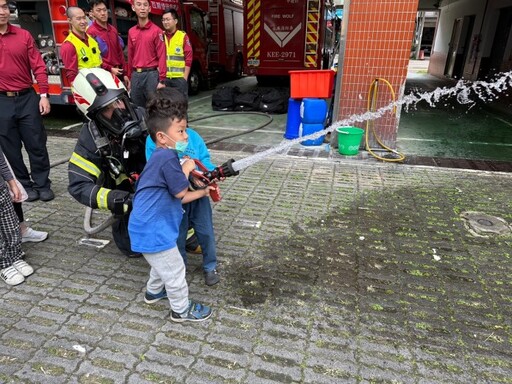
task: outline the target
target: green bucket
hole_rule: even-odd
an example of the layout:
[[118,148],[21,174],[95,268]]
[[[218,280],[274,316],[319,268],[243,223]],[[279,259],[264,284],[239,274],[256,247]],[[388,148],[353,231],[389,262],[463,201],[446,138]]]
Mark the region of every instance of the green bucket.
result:
[[338,137],[338,149],[340,154],[345,155],[357,155],[358,153],[362,137],[364,133],[363,129],[355,127],[338,127],[336,129]]

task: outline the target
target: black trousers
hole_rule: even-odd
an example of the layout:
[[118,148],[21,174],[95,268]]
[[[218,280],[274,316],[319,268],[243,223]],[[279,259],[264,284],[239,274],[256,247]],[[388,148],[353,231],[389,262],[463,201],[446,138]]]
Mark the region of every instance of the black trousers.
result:
[[112,224],[112,233],[114,241],[119,250],[125,255],[129,255],[135,253],[131,249],[131,242],[129,237],[128,226],[129,215],[126,214],[122,216]]
[[188,81],[183,78],[166,78],[165,83],[166,87],[175,88],[177,88],[184,95],[187,100],[188,98]]
[[14,212],[15,210],[16,216],[17,216],[20,223],[24,222],[24,216],[22,207],[22,203],[13,202]]
[[[0,94],[0,144],[13,170],[16,177],[26,189],[50,189],[51,182],[49,178],[50,164],[46,145],[47,141],[47,136],[42,117],[39,111],[39,97],[33,90],[20,96],[10,97]],[[27,152],[31,171],[29,172],[24,162],[21,149],[23,144]]]

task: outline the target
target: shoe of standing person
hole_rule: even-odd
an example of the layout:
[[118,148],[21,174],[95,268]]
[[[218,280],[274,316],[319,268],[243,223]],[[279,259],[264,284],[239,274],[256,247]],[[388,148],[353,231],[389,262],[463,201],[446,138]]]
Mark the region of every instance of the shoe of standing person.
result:
[[55,196],[54,197],[54,192],[49,188],[47,189],[39,190],[38,192],[40,200],[45,202],[53,200]]
[[154,303],[162,299],[167,298],[167,293],[164,287],[161,292],[155,294],[151,293],[148,291],[146,291],[144,299],[145,303],[150,304]]
[[204,321],[211,317],[212,311],[211,307],[190,300],[188,309],[182,313],[178,313],[171,310],[171,320],[174,322],[199,322]]
[[30,276],[34,271],[34,269],[27,263],[23,260],[16,260],[18,261],[14,262],[12,266],[21,274],[25,277]]
[[205,284],[209,286],[212,286],[216,284],[220,281],[220,277],[216,269],[204,273],[205,277]]
[[27,202],[31,202],[35,201],[39,199],[39,193],[35,190],[31,188],[26,188],[27,196],[28,196],[26,200]]
[[37,231],[29,227],[28,227],[24,233],[22,233],[22,243],[29,242],[41,242],[47,239],[49,233],[41,231]]
[[14,286],[23,283],[25,279],[23,275],[13,266],[8,267],[0,270],[0,276],[4,281],[6,284]]

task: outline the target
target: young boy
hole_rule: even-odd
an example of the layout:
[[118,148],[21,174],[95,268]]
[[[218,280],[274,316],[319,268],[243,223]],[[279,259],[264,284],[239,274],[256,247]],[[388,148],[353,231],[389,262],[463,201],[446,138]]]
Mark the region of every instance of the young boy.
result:
[[128,227],[133,251],[141,252],[151,267],[145,300],[148,304],[167,297],[171,307],[171,320],[175,322],[196,321],[203,321],[209,318],[212,312],[211,308],[188,299],[188,287],[185,277],[185,264],[176,244],[183,213],[182,204],[209,195],[211,187],[189,192],[188,176],[195,167],[194,161],[186,158],[181,165],[177,153],[187,145],[186,120],[186,108],[181,104],[173,102],[157,91],[155,95],[147,104],[147,125],[151,136],[158,147],[145,167],[137,183],[137,187],[133,200],[133,208]]
[[[211,205],[208,197],[203,197],[183,205],[184,213],[179,232],[178,241],[178,247],[180,252],[183,257],[185,265],[187,265],[187,256],[186,252],[187,234],[189,227],[193,228],[202,251],[203,259],[202,265],[206,285],[211,286],[216,284],[221,280],[217,271],[217,261],[214,230],[213,225],[213,218]],[[210,171],[215,168],[210,159],[210,154],[202,137],[195,131],[187,126],[188,144],[186,150],[182,152],[178,152],[178,157],[181,159],[187,156],[193,159],[197,159]],[[161,94],[165,94],[169,99],[176,103],[183,103],[184,107],[188,109],[188,100],[175,88],[166,88],[159,91]],[[146,140],[146,158],[148,161],[156,147],[154,142],[149,135]]]
[[[24,255],[21,249],[21,234],[18,219],[14,210],[12,200],[19,201],[21,197],[20,191],[16,184],[13,176],[6,164],[3,152],[0,147],[0,249],[0,277],[9,285],[17,285],[22,283],[27,276],[31,275],[34,271],[32,267],[22,259]],[[9,189],[11,190],[13,197],[10,196]]]

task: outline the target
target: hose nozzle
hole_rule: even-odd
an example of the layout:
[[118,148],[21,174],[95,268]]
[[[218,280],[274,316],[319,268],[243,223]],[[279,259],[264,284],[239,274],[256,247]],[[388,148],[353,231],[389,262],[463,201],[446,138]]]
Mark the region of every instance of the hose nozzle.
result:
[[239,175],[239,171],[235,171],[233,168],[232,163],[233,165],[234,161],[232,158],[221,165],[215,168],[214,170],[206,172],[204,174],[210,181],[221,180],[226,179],[224,178],[229,177]]

